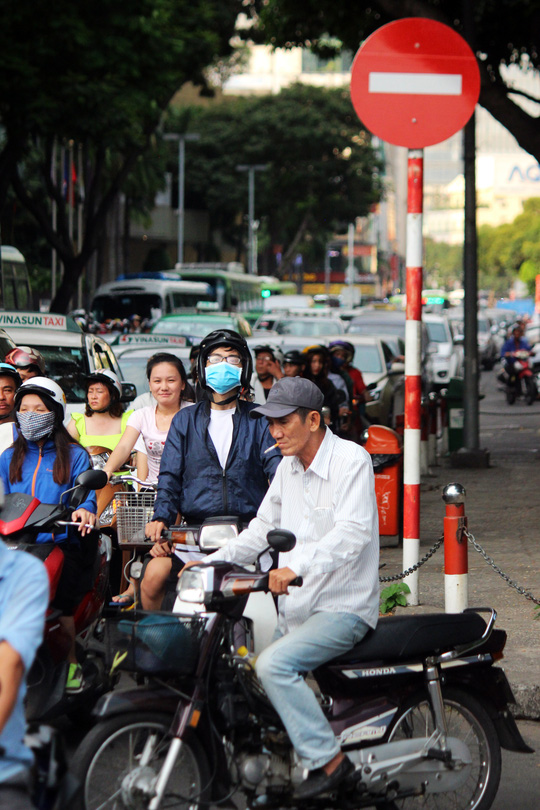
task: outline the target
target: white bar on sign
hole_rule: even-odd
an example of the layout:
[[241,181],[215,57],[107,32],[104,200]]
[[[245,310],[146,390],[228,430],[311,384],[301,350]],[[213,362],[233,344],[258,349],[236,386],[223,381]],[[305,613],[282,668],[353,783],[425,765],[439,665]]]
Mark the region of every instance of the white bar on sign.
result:
[[405,372],[406,376],[421,376],[422,371],[421,364],[421,321],[406,320],[405,327]]
[[406,228],[406,267],[423,267],[423,214],[419,213],[407,213]]
[[370,72],[369,77],[368,92],[380,94],[412,94],[458,96],[462,94],[462,74],[416,73],[387,72]]
[[421,436],[421,430],[407,427],[404,431],[404,484],[418,485],[421,483],[420,478],[420,458]]

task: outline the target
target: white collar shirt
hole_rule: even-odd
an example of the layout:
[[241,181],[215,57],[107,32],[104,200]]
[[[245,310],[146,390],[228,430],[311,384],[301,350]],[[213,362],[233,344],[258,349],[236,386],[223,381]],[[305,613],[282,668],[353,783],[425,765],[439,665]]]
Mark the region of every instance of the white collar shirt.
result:
[[369,454],[357,444],[339,438],[328,430],[311,464],[306,471],[297,457],[284,457],[256,516],[238,538],[207,558],[245,564],[254,562],[261,550],[267,547],[266,535],[273,527],[291,530],[297,538],[295,549],[279,555],[279,567],[288,567],[303,578],[303,587],[289,587],[289,594],[279,597],[279,625],[283,634],[301,625],[315,612],[345,612],[357,615],[373,628],[377,623],[379,599],[378,565],[379,561],[378,517],[372,463]]

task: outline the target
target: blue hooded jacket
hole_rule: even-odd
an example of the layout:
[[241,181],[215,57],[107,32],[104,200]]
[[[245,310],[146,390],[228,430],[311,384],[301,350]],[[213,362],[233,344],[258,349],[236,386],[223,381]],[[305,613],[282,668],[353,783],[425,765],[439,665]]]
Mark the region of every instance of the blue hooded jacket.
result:
[[199,523],[208,517],[220,515],[235,515],[246,523],[254,517],[281,460],[281,453],[277,448],[265,455],[263,451],[275,443],[270,435],[266,419],[250,419],[249,414],[256,405],[238,399],[233,417],[233,435],[225,469],[221,467],[217,453],[208,432],[210,417],[210,405],[207,400],[180,411],[173,418],[162,456],[153,520],[162,520],[166,526],[174,525],[178,511],[188,523]]
[[[56,455],[55,443],[51,440],[46,440],[41,449],[36,442],[29,441],[27,453],[22,466],[22,481],[11,483],[9,479],[9,468],[14,449],[10,447],[0,455],[0,476],[6,493],[20,492],[34,495],[40,502],[51,504],[59,503],[62,493],[74,486],[74,482],[78,475],[91,467],[89,456],[86,450],[78,444],[70,444],[71,462],[71,471],[69,481],[64,484],[58,484],[53,479],[53,466]],[[36,543],[52,542],[66,542],[69,532],[65,531],[52,533],[44,533],[37,534]],[[96,492],[90,491],[85,501],[78,508],[96,513]],[[78,543],[78,531],[69,533],[69,541]],[[64,504],[69,501],[70,493],[63,500]]]

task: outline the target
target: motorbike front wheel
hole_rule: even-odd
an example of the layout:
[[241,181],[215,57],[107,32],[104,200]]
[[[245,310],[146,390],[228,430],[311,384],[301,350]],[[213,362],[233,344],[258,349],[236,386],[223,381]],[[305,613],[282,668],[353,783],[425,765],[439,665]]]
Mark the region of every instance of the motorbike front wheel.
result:
[[[161,769],[171,741],[169,733],[172,718],[168,714],[132,712],[99,722],[83,740],[73,759],[72,771],[81,784],[76,810],[123,810],[127,808],[141,810],[147,808],[150,799],[138,790],[139,786],[151,783]],[[178,810],[195,810],[208,801],[210,777],[206,755],[198,739],[192,734],[184,743],[167,787],[161,806]],[[141,759],[144,755],[146,764],[141,768]]]
[[[470,810],[489,810],[494,800],[501,776],[501,752],[497,734],[492,721],[485,709],[477,700],[461,690],[449,689],[443,692],[444,705],[449,737],[457,738],[466,743],[472,758],[471,770],[466,782],[453,792],[427,794],[395,801],[396,806],[402,810],[455,810],[463,808]],[[390,741],[430,736],[434,730],[434,721],[430,704],[427,698],[418,697],[408,705],[397,719],[390,735]]]
[[532,377],[527,379],[526,386],[526,395],[525,399],[527,405],[532,405],[535,400],[536,400],[537,396],[537,388],[534,380]]

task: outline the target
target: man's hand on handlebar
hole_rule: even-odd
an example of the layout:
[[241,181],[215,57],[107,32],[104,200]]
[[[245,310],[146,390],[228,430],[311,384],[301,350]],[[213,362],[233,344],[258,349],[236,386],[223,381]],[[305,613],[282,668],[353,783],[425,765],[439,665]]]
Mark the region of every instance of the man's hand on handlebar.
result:
[[80,523],[78,530],[83,536],[91,532],[96,523],[96,515],[85,509],[78,509],[72,513],[72,520],[75,522]]
[[269,571],[269,588],[273,594],[278,595],[289,594],[288,585],[297,578],[297,574],[288,567],[284,567]]

